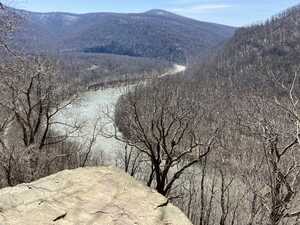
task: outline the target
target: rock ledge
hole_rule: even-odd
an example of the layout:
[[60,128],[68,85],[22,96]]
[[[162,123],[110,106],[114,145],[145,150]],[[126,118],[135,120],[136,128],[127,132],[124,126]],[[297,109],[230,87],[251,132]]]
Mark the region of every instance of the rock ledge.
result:
[[99,167],[97,168],[82,168],[74,170],[67,170],[39,180],[29,184],[24,184],[11,188],[7,188],[0,190],[0,224],[3,225],[114,225],[192,225],[182,212],[177,208],[170,204],[165,207],[156,207],[167,200],[156,192],[146,187],[121,171],[108,167]]

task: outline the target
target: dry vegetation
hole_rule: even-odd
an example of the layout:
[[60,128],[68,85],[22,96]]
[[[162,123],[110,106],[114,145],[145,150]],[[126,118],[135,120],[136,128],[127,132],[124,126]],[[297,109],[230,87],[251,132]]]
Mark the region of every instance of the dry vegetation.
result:
[[[300,215],[300,199],[299,195],[300,181],[300,154],[299,150],[300,124],[298,61],[290,60],[295,51],[285,47],[293,43],[285,34],[284,29],[286,23],[296,21],[299,9],[296,8],[262,25],[240,30],[221,55],[203,65],[201,71],[193,70],[199,79],[191,81],[178,78],[159,79],[139,85],[119,100],[113,120],[116,133],[103,135],[114,137],[127,145],[115,164],[167,197],[182,209],[195,225],[299,225]],[[99,132],[95,129],[93,135],[88,141],[87,149],[79,151],[79,147],[72,143],[68,143],[67,138],[80,128],[80,124],[63,124],[73,128],[71,132],[60,135],[52,132],[51,127],[59,121],[53,120],[54,115],[71,103],[74,92],[65,81],[58,70],[55,61],[39,57],[22,57],[13,55],[7,62],[2,62],[0,69],[0,85],[1,89],[0,106],[0,136],[1,186],[10,185],[27,182],[63,169],[89,165],[89,154]],[[287,51],[275,58],[276,46]],[[13,26],[7,25],[1,33],[11,32]],[[5,43],[5,39],[1,37],[0,42],[9,53],[9,48]],[[282,57],[291,64],[280,67]],[[245,45],[236,40],[249,38],[249,42]],[[289,36],[293,41],[298,34]],[[264,41],[260,42],[262,33]],[[258,52],[263,47],[263,53]]]
[[[122,132],[129,146],[138,146],[135,150],[139,160],[132,156],[132,162],[125,165],[132,165],[137,173],[132,175],[147,181],[153,175],[152,187],[166,195],[188,215],[194,224],[200,225],[221,224],[269,225],[298,224],[300,217],[300,203],[299,190],[300,186],[299,121],[299,93],[298,44],[297,40],[299,32],[298,25],[299,7],[296,7],[262,24],[239,30],[222,52],[203,63],[198,69],[194,67],[191,72],[197,80],[192,82],[181,80],[155,82],[137,89],[120,99],[115,117],[115,122]],[[173,179],[174,175],[187,165],[193,164],[179,175],[168,192],[161,192],[158,184],[160,180],[160,172],[151,173],[157,165],[165,173],[167,186]],[[186,153],[186,143],[190,144],[193,139],[200,145],[196,147],[196,153],[209,145],[209,152],[199,159],[193,150]],[[178,148],[171,147],[178,142],[177,135],[188,120],[187,135],[183,135]],[[173,119],[181,116],[184,111],[198,116],[186,117],[182,123],[178,120],[171,126]],[[171,165],[169,170],[164,170],[172,157],[184,154],[180,161]],[[128,150],[123,158],[129,160]],[[143,169],[137,169],[137,160]]]
[[[75,168],[86,164],[86,161],[89,157],[84,149],[80,149],[78,145],[69,142],[68,138],[80,128],[82,124],[64,124],[60,121],[55,121],[55,115],[73,102],[76,91],[72,82],[66,83],[65,78],[66,74],[56,60],[45,56],[31,56],[19,54],[17,51],[11,49],[8,43],[9,34],[14,31],[20,18],[16,15],[11,16],[11,12],[4,7],[0,9],[1,33],[0,43],[3,57],[0,66],[0,109],[1,113],[0,118],[0,187],[13,186],[25,182],[29,182],[67,168]],[[60,134],[53,132],[53,127],[59,123],[62,126],[67,126],[72,128],[69,132]]]
[[135,150],[126,150],[121,165],[134,176],[145,181],[159,192],[167,196],[185,211],[194,224],[266,224],[270,225],[285,224],[295,224],[300,215],[299,206],[299,176],[300,172],[299,137],[299,113],[298,98],[295,92],[295,82],[286,90],[281,92],[287,94],[275,98],[264,96],[264,92],[241,92],[233,90],[228,93],[228,89],[214,84],[209,85],[209,81],[198,84],[180,80],[152,82],[150,86],[138,88],[120,99],[115,117],[115,121],[123,135],[122,141],[126,142],[128,146],[133,146]]

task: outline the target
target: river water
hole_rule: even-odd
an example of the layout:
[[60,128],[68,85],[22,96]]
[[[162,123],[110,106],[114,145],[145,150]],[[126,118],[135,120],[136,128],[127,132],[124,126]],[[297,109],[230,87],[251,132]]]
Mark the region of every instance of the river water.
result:
[[[83,145],[83,147],[86,145],[88,140],[92,137],[96,121],[98,121],[98,129],[105,124],[106,132],[114,133],[114,128],[111,123],[111,120],[107,117],[107,113],[111,116],[113,116],[115,106],[120,96],[126,93],[133,85],[130,87],[115,87],[102,90],[85,92],[75,101],[56,116],[55,120],[64,123],[73,124],[77,122],[83,126],[80,130],[69,139]],[[110,164],[116,159],[116,154],[124,148],[124,144],[113,138],[109,138],[98,135],[95,143],[93,147],[93,153],[101,153],[102,160]],[[174,67],[164,74],[159,77],[161,77],[178,74],[185,71],[186,67],[181,65],[174,65]],[[57,125],[55,128],[56,131],[61,133],[70,132],[70,128],[65,126]]]

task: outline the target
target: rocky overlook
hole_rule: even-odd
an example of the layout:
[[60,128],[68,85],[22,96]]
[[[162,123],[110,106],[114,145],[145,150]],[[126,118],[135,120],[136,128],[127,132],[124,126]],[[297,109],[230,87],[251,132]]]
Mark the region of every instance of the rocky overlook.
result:
[[97,168],[84,168],[73,170],[67,170],[50,176],[28,184],[22,184],[15,187],[2,189],[0,192],[0,225],[7,225],[67,225],[139,225],[192,225],[180,210],[171,204],[162,207],[158,207],[167,201],[164,197],[152,190],[120,171],[109,167],[99,167]]

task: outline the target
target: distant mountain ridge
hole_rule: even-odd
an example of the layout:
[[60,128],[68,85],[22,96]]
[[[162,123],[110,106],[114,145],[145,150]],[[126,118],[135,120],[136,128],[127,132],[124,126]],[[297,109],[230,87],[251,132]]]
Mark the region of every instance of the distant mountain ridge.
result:
[[233,35],[235,28],[227,26],[212,23],[202,22],[184,17],[162,10],[155,9],[142,13],[98,13],[78,14],[54,12],[52,13],[42,13],[30,12],[22,10],[15,10],[24,17],[24,23],[21,30],[16,33],[13,42],[17,47],[22,48],[27,51],[38,52],[57,52],[61,53],[68,52],[109,53],[113,54],[164,59],[171,61],[183,63],[191,57],[197,57],[204,54],[212,48],[223,42]]

